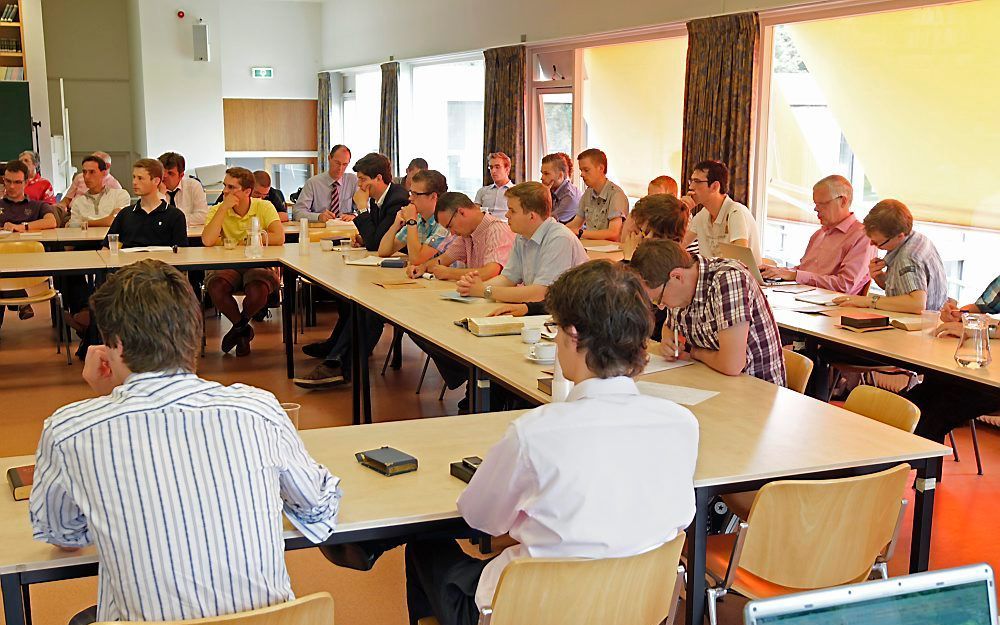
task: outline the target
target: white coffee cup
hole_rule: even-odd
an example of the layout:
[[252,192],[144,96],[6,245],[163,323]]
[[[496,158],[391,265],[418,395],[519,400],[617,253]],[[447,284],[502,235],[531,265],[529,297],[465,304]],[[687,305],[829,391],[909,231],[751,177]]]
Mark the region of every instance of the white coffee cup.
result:
[[526,326],[522,328],[521,337],[522,342],[528,344],[534,344],[539,342],[541,338],[541,327],[530,327]]
[[536,360],[552,360],[556,357],[557,348],[554,343],[540,342],[532,345],[529,351],[531,357]]
[[329,239],[323,239],[320,241],[321,251],[333,251],[333,241]]

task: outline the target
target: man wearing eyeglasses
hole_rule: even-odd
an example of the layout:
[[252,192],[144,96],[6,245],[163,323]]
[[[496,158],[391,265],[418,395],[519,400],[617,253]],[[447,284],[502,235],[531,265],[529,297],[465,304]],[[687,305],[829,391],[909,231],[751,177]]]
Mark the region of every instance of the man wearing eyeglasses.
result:
[[310,222],[325,222],[334,219],[349,221],[355,219],[356,209],[362,208],[356,204],[354,197],[359,189],[359,179],[355,174],[346,171],[352,158],[350,149],[343,145],[334,145],[328,157],[328,171],[311,177],[304,185],[293,208],[292,217],[296,222],[305,216]]
[[696,164],[688,181],[688,194],[681,199],[693,210],[699,205],[703,207],[691,220],[691,228],[681,247],[689,246],[697,237],[700,257],[714,258],[719,256],[718,244],[722,242],[749,247],[752,251],[757,262],[761,264],[760,234],[755,218],[748,208],[727,195],[729,178],[728,166],[716,160],[706,160]]
[[810,239],[803,257],[797,267],[786,269],[764,264],[759,268],[765,278],[790,281],[852,295],[859,294],[865,290],[870,280],[868,268],[875,252],[862,224],[850,210],[853,197],[853,187],[847,179],[838,175],[830,175],[815,184],[812,190],[814,209],[822,227]]
[[834,303],[843,306],[878,309],[905,313],[918,314],[925,310],[941,310],[947,299],[947,277],[940,255],[929,238],[913,230],[913,217],[907,207],[899,200],[885,199],[876,204],[865,218],[863,223],[867,235],[874,246],[887,252],[884,259],[876,257],[871,260],[869,267],[870,276],[885,293],[884,297],[875,293],[864,296],[852,295],[835,298]]
[[674,241],[647,239],[639,245],[630,264],[643,280],[647,294],[656,307],[672,309],[671,320],[662,327],[661,353],[668,360],[697,360],[726,375],[736,376],[744,373],[784,387],[787,382],[779,331],[769,304],[757,282],[739,261],[718,258],[692,257]]
[[414,174],[410,184],[409,195],[410,203],[400,209],[388,231],[383,235],[378,248],[378,255],[382,257],[390,257],[404,248],[407,250],[407,260],[409,265],[419,265],[440,254],[449,246],[453,239],[448,230],[439,223],[435,216],[435,209],[439,196],[447,192],[447,178],[436,170],[420,170]]

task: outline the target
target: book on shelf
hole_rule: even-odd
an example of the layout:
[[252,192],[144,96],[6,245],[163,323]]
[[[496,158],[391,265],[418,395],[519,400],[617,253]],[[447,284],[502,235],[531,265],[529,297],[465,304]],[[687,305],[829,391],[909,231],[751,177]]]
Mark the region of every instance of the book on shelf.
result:
[[10,486],[15,501],[25,500],[29,498],[31,491],[33,479],[34,465],[26,465],[28,466],[12,467],[7,470],[7,479]]

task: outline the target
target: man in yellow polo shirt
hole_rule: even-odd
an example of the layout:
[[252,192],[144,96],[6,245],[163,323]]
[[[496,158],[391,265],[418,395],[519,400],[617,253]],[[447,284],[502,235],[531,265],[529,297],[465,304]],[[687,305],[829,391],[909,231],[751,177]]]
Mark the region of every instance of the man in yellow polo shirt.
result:
[[[221,348],[226,354],[235,347],[237,357],[250,354],[250,342],[255,335],[249,321],[265,307],[269,298],[279,287],[278,271],[268,268],[250,268],[246,269],[225,269],[207,272],[205,284],[214,306],[233,323],[233,327],[222,337]],[[252,218],[257,217],[268,246],[284,244],[284,230],[275,207],[268,201],[251,197],[254,186],[254,177],[250,170],[240,167],[228,168],[224,180],[223,201],[209,208],[201,242],[207,247],[223,244],[225,239],[230,239],[241,245],[246,243],[251,231]],[[245,294],[242,312],[233,295],[242,288]]]

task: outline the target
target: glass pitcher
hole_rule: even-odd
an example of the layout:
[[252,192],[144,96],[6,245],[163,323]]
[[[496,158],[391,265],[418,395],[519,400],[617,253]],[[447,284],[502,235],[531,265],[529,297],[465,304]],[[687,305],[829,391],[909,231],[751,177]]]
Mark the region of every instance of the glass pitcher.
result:
[[954,358],[959,365],[973,369],[977,369],[989,365],[991,361],[991,356],[989,338],[989,317],[982,314],[965,314],[962,323],[962,334]]

